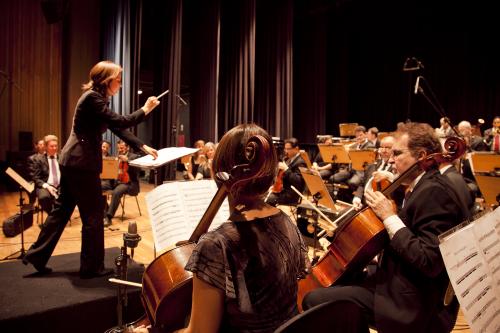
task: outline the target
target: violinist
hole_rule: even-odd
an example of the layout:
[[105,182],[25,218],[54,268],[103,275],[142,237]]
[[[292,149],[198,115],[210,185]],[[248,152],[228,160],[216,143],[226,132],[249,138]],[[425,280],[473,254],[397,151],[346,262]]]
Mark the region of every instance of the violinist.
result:
[[102,184],[102,191],[112,190],[111,201],[107,210],[105,213],[104,222],[104,227],[110,226],[112,224],[112,220],[124,194],[135,196],[140,192],[139,179],[139,170],[134,167],[130,167],[128,162],[139,157],[140,156],[130,151],[128,145],[120,139],[117,144],[119,165],[118,178],[113,182]]
[[359,209],[362,205],[362,201],[365,191],[373,188],[373,182],[380,182],[383,180],[390,182],[394,181],[395,176],[392,170],[392,165],[389,161],[394,141],[394,136],[386,136],[381,141],[378,150],[379,159],[373,164],[368,165],[365,169],[363,182],[358,187],[354,194],[352,204]]
[[296,192],[292,190],[291,186],[293,186],[300,192],[304,191],[305,187],[305,182],[300,172],[300,167],[307,168],[306,163],[300,155],[300,150],[297,138],[290,138],[285,140],[284,147],[286,158],[285,162],[279,162],[278,167],[280,171],[283,186],[280,192],[270,194],[267,200],[268,203],[274,206],[279,205],[296,205],[300,198]]
[[[193,273],[192,309],[188,327],[177,332],[199,332],[204,333],[227,332],[272,332],[281,324],[298,313],[297,304],[297,279],[305,269],[307,261],[307,255],[303,241],[297,228],[287,215],[277,208],[265,203],[263,199],[275,178],[277,161],[276,152],[272,149],[261,168],[261,176],[235,182],[229,190],[228,199],[231,214],[228,221],[216,229],[205,233],[198,242],[185,268]],[[232,129],[225,134],[218,145],[213,162],[214,173],[228,172],[238,165],[248,163],[244,157],[244,148],[248,139],[255,135],[263,136],[272,148],[272,139],[263,129],[253,124],[242,124]],[[145,328],[137,328],[134,332],[145,332]]]
[[374,326],[380,332],[450,332],[453,328],[458,311],[458,303],[455,298],[449,306],[444,306],[443,299],[449,281],[439,249],[438,235],[459,224],[466,215],[466,208],[461,205],[448,179],[434,167],[423,169],[420,161],[428,161],[429,155],[441,152],[441,145],[433,129],[428,124],[414,123],[407,123],[398,130],[389,161],[401,176],[405,171],[416,169],[405,174],[403,184],[407,186],[406,194],[402,209],[397,213],[391,201],[380,192],[365,192],[365,198],[367,203],[383,223],[390,240],[385,247],[375,268],[366,272],[359,280],[346,282],[329,288],[316,289],[306,295],[302,304],[305,309],[329,301],[347,301],[355,304],[358,312],[364,320],[348,321],[355,316],[351,313],[331,313],[340,321],[352,327],[352,332],[368,332],[368,325]]

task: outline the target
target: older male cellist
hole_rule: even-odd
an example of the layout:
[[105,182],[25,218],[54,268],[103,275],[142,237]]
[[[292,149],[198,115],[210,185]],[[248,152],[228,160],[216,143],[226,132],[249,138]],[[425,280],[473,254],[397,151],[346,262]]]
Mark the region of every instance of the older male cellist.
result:
[[[395,211],[394,205],[380,192],[365,192],[365,198],[367,203],[383,223],[390,240],[385,247],[376,267],[357,281],[353,281],[328,288],[317,289],[306,295],[302,304],[304,310],[328,301],[346,301],[354,303],[359,316],[365,320],[352,320],[358,317],[352,313],[332,313],[341,323],[350,325],[350,332],[368,332],[368,325],[376,327],[379,332],[451,332],[459,309],[456,300],[449,306],[444,306],[443,299],[448,283],[448,278],[438,246],[438,235],[453,227],[462,221],[467,211],[460,203],[447,177],[440,174],[437,166],[426,170],[415,164],[420,161],[427,160],[429,155],[440,152],[441,148],[439,140],[430,126],[426,124],[407,123],[398,130],[389,161],[400,175],[405,175],[404,183],[407,187],[405,199],[399,212]],[[335,332],[334,326],[331,332]]]

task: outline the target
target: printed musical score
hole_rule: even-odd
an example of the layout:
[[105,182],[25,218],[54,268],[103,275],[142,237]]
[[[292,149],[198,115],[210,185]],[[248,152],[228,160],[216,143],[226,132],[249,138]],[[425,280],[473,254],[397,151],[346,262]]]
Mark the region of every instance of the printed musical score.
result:
[[[172,246],[177,242],[187,240],[199,222],[217,191],[217,187],[214,180],[201,180],[197,181],[186,181],[165,183],[157,187],[146,195],[146,203],[151,223],[156,250],[160,252]],[[210,231],[226,221],[229,216],[229,207],[226,199],[219,210],[212,223],[209,229]]]
[[497,209],[484,215],[469,223],[463,223],[452,230],[440,236],[440,250],[452,285],[464,315],[473,332],[500,332],[500,208]]

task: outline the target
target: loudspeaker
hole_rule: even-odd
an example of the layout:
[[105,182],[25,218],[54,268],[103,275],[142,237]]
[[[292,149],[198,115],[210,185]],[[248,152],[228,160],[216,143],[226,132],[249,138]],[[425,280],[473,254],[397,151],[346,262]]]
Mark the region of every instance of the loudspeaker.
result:
[[8,218],[4,221],[2,229],[6,237],[13,237],[21,233],[23,224],[25,230],[33,225],[33,210],[30,206],[29,208],[23,208],[23,223],[21,223],[21,217],[20,212]]
[[45,18],[48,24],[58,23],[63,18],[66,13],[68,9],[69,2],[66,0],[42,0],[41,3],[41,8]]

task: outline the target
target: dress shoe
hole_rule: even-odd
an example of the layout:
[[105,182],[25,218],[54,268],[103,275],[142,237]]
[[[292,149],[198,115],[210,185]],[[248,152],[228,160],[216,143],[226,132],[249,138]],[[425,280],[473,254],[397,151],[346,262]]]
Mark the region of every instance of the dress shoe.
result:
[[110,218],[106,216],[105,218],[104,216],[104,227],[108,227],[112,225],[111,219]]
[[53,271],[52,270],[51,268],[44,265],[34,264],[31,262],[25,257],[22,260],[23,264],[25,265],[32,264],[39,274],[44,275],[49,274]]
[[111,269],[103,268],[95,272],[89,271],[91,272],[85,272],[80,271],[80,278],[83,279],[90,279],[98,277],[101,277],[113,274],[114,273],[114,269]]

